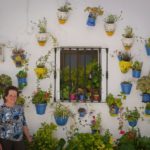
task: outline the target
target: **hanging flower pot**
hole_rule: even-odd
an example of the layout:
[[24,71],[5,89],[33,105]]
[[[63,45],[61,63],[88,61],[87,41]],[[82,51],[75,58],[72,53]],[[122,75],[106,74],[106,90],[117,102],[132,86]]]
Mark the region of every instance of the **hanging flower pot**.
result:
[[141,74],[142,67],[143,63],[138,61],[135,61],[132,66],[132,77],[136,78],[140,78]]
[[121,89],[123,93],[129,95],[131,91],[132,85],[130,82],[126,81],[125,81],[121,83]]
[[142,102],[144,102],[145,103],[150,102],[150,94],[144,93],[142,95]]
[[134,35],[132,27],[128,26],[126,26],[125,30],[124,28],[125,33],[121,35],[123,36],[122,40],[122,43],[125,49],[125,50],[129,51],[127,50],[130,50],[134,42]]
[[146,115],[150,115],[150,103],[147,103],[145,109],[145,113]]
[[78,112],[80,117],[84,117],[86,114],[86,109],[81,107],[81,108],[78,109]]
[[112,36],[114,33],[116,29],[116,24],[114,23],[105,23],[104,25],[105,31],[108,36]]
[[135,120],[133,121],[128,121],[129,126],[134,127],[137,125],[137,121]]
[[39,115],[41,115],[45,114],[46,109],[47,105],[47,103],[43,103],[45,104],[35,104],[36,109],[36,113]]
[[136,70],[132,70],[132,77],[136,78],[140,78],[141,74],[141,71]]
[[22,70],[18,72],[16,76],[17,76],[18,81],[18,85],[19,89],[23,90],[22,89],[26,86],[27,86],[27,72],[24,70]]
[[56,116],[58,117],[54,116],[55,120],[57,124],[57,125],[62,126],[66,125],[68,121],[68,117],[63,116],[65,117],[60,117]]
[[58,13],[57,14],[58,20],[60,24],[65,24],[68,19],[70,10],[72,10],[71,5],[70,7],[70,3],[66,2],[65,4],[58,9]]
[[34,70],[39,80],[40,79],[46,78],[48,71],[49,70],[45,67],[40,67],[40,66],[34,69]]
[[146,48],[146,52],[147,56],[150,56],[150,47],[146,45],[145,48]]
[[131,67],[132,66],[132,62],[130,61],[126,61],[123,60],[119,61],[119,66],[122,73],[127,73]]
[[23,49],[19,49],[15,48],[12,50],[12,56],[11,57],[13,60],[16,66],[16,67],[20,67],[24,66],[27,62],[27,60],[25,52]]
[[87,21],[87,25],[90,26],[95,26],[96,24],[96,19],[99,14],[99,16],[103,15],[103,11],[104,13],[103,9],[103,7],[102,9],[99,5],[99,7],[86,7],[85,11],[88,11],[89,13]]
[[45,46],[46,43],[48,39],[48,33],[38,33],[36,36],[38,43],[40,46]]
[[75,93],[71,93],[70,96],[70,100],[73,100],[71,101],[76,100],[76,94]]
[[119,111],[119,107],[115,105],[113,105],[109,107],[109,111],[111,116],[113,116],[118,115]]

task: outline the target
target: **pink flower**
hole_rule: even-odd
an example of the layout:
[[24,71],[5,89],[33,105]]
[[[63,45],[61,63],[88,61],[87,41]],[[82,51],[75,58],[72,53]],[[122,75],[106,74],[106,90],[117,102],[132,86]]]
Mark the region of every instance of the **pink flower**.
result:
[[125,133],[125,131],[124,130],[120,130],[120,133],[118,134],[124,135]]

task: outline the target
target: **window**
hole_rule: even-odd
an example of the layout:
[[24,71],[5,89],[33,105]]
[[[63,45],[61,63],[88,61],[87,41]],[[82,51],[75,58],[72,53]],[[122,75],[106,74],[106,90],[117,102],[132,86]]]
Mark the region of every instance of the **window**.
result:
[[[102,48],[98,48],[78,47],[61,47],[60,50],[60,100],[65,102],[66,101],[73,102],[75,101],[80,102],[102,102],[102,52]],[[54,95],[56,95],[56,92],[54,92]]]

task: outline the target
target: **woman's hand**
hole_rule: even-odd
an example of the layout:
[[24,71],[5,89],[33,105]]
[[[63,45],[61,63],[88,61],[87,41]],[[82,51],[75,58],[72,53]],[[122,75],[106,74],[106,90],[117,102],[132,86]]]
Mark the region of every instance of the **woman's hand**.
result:
[[2,145],[0,143],[0,150],[2,150]]

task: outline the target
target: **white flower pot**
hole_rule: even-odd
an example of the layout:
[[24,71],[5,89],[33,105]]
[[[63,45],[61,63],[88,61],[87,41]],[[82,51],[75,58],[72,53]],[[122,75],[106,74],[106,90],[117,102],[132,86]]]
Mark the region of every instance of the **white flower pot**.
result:
[[134,38],[127,38],[123,37],[122,39],[122,43],[125,49],[126,50],[130,50],[130,49],[132,46],[134,42]]
[[48,33],[38,33],[36,36],[38,42],[40,46],[44,46],[46,43],[48,39]]
[[105,31],[108,36],[112,36],[114,33],[116,28],[116,24],[115,23],[109,24],[110,23],[105,23],[104,25]]
[[65,24],[68,19],[68,15],[69,17],[68,12],[64,12],[58,11],[57,15],[59,23],[61,24]]

